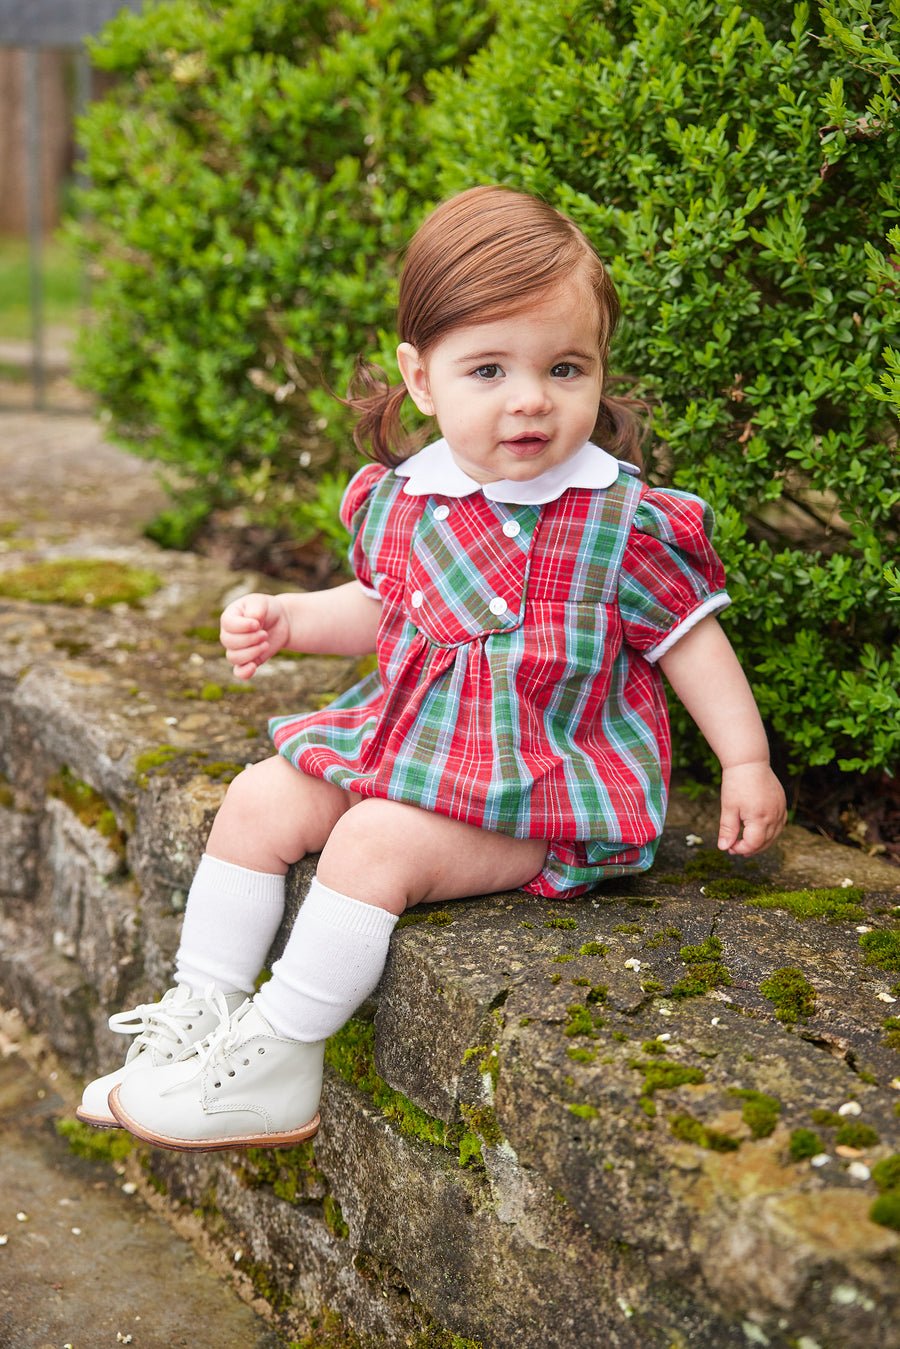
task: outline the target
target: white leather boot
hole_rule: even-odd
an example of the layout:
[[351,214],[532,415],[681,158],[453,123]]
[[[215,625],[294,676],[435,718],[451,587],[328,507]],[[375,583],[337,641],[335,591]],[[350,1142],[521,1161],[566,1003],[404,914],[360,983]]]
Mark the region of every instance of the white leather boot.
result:
[[120,1126],[152,1145],[176,1150],[207,1151],[243,1147],[289,1147],[311,1137],[318,1129],[325,1041],[304,1042],[278,1037],[253,1002],[248,999],[210,1039],[167,1067],[146,1071],[135,1071],[110,1091],[109,1108]]

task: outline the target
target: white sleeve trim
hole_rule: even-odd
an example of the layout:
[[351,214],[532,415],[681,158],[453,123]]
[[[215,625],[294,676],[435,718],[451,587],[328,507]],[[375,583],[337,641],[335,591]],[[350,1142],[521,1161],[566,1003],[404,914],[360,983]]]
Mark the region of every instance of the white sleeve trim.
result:
[[664,639],[649,651],[642,654],[649,663],[654,664],[664,655],[685,635],[706,617],[720,612],[730,605],[731,599],[725,591],[721,591],[709,597],[697,608],[668,633]]

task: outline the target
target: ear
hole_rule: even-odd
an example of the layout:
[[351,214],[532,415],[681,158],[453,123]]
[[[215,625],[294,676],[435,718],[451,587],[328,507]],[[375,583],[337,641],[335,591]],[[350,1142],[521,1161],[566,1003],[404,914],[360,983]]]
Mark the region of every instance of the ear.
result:
[[397,356],[400,372],[410,397],[420,412],[426,415],[434,415],[434,404],[430,394],[425,363],[414,346],[404,342],[397,348]]

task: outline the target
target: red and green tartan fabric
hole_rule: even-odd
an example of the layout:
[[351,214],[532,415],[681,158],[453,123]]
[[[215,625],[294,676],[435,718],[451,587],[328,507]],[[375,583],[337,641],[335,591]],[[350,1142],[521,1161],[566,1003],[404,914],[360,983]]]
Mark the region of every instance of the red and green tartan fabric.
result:
[[651,865],[665,819],[671,752],[665,692],[654,660],[700,618],[727,606],[724,571],[711,545],[712,512],[704,502],[690,494],[646,487],[624,470],[605,491],[572,486],[550,501],[534,505],[488,499],[480,489],[463,496],[409,494],[401,475],[369,464],[349,484],[341,513],[352,534],[351,557],[358,580],[383,601],[376,671],[321,711],[271,718],[270,731],[277,749],[299,769],[362,795],[399,800],[511,835],[550,840],[545,867],[525,890],[555,899],[582,893],[603,879],[645,870]]

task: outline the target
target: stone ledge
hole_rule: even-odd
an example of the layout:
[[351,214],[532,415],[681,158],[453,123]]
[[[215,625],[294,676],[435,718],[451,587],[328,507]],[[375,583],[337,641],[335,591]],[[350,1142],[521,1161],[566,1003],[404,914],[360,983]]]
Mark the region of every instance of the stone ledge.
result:
[[[457,1152],[408,1135],[355,1086],[329,1073],[320,1134],[305,1164],[309,1175],[293,1196],[240,1155],[199,1159],[153,1154],[147,1162],[176,1199],[208,1211],[208,1226],[222,1244],[239,1245],[286,1328],[300,1334],[329,1307],[369,1345],[417,1343],[435,1323],[490,1349],[694,1346],[723,1349],[749,1344],[900,1347],[900,1235],[868,1219],[876,1189],[860,1170],[900,1151],[900,1056],[883,1029],[898,974],[867,963],[857,928],[894,929],[898,871],[792,830],[757,872],[789,888],[853,879],[867,889],[860,915],[833,921],[708,896],[698,881],[666,882],[697,854],[684,844],[688,826],[707,834],[700,808],[677,805],[655,872],[572,903],[546,903],[515,893],[442,906],[443,923],[424,911],[396,932],[375,1013],[375,1065],[382,1078],[430,1116],[468,1134],[474,1164],[460,1167]],[[197,573],[197,588],[145,615],[0,604],[0,768],[7,784],[0,806],[0,992],[78,1073],[106,1070],[121,1057],[121,1042],[104,1028],[108,1013],[167,987],[186,889],[230,771],[268,751],[258,730],[267,712],[309,704],[354,675],[348,662],[278,661],[253,695],[227,691],[227,671],[214,645],[197,637],[180,647],[169,634],[222,602],[225,586]],[[783,966],[799,970],[816,992],[815,1009],[791,1027],[779,1021],[759,985]],[[47,786],[63,766],[109,804],[125,850]],[[816,1124],[811,1113],[853,1100],[878,1139],[841,1156],[836,1126]],[[711,940],[726,975],[701,996],[672,996],[690,969],[680,952]],[[831,1160],[818,1169],[789,1157],[791,1135],[799,1128],[818,1130]],[[307,860],[289,878],[289,916],[296,911],[312,870]]]

